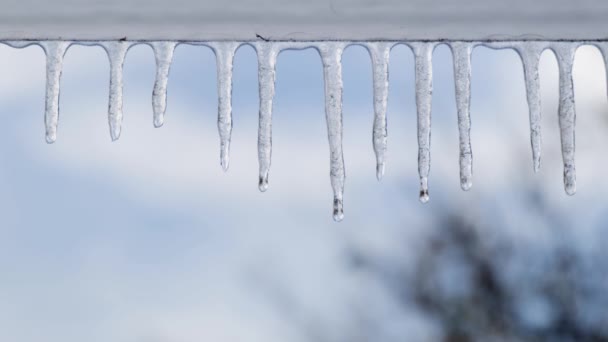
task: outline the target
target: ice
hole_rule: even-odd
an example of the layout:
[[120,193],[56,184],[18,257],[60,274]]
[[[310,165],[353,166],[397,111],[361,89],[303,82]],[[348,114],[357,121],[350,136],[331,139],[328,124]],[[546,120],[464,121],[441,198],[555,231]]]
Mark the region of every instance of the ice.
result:
[[59,114],[60,82],[63,65],[63,58],[70,44],[69,42],[61,41],[48,41],[39,43],[46,53],[46,89],[45,118],[46,140],[49,144],[55,142],[57,138],[57,130]]
[[517,44],[515,47],[521,58],[524,70],[524,75],[526,87],[527,100],[529,108],[530,135],[533,159],[533,167],[535,172],[539,172],[541,165],[541,148],[542,144],[541,127],[541,104],[540,93],[539,70],[538,72],[540,56],[548,44],[542,42],[528,42]]
[[156,77],[152,95],[153,117],[153,122],[155,127],[161,127],[164,122],[164,115],[166,110],[167,100],[167,89],[168,77],[173,56],[174,50],[177,44],[174,42],[154,42],[150,44],[154,52],[156,63]]
[[272,117],[273,101],[275,90],[275,85],[276,61],[279,51],[278,47],[274,43],[260,42],[255,45],[258,57],[258,70],[260,106],[259,111],[258,146],[259,170],[259,190],[263,192],[268,189],[268,177],[271,164],[272,146]]
[[319,43],[318,48],[322,58],[324,73],[325,101],[325,106],[328,135],[330,150],[330,178],[334,194],[333,213],[333,217],[335,221],[340,221],[344,218],[343,207],[343,195],[345,179],[345,169],[342,146],[342,135],[343,131],[342,122],[342,94],[343,90],[341,57],[345,44],[338,42]]
[[564,182],[565,190],[568,195],[573,195],[576,191],[575,151],[575,124],[576,118],[574,94],[572,75],[573,64],[575,52],[578,46],[578,43],[567,43],[561,42],[552,44],[551,48],[555,53],[557,58],[559,69],[559,123],[561,135],[562,156],[564,167]]
[[125,56],[128,49],[131,45],[131,43],[123,41],[115,41],[113,42],[105,42],[101,44],[105,49],[108,55],[110,63],[110,79],[109,102],[109,110],[108,115],[110,131],[112,140],[115,141],[120,138],[123,115],[123,68]]
[[[369,41],[365,42],[331,41],[268,41],[262,39],[254,41],[180,42],[180,43],[209,46],[216,54],[218,91],[218,123],[221,167],[228,170],[232,124],[232,76],[234,56],[239,46],[249,44],[257,50],[260,105],[258,135],[259,191],[267,191],[272,152],[272,121],[277,57],[282,50],[314,48],[318,50],[322,60],[324,73],[325,107],[330,153],[330,179],[333,192],[333,216],[336,221],[343,220],[343,196],[345,180],[345,168],[342,145],[342,52],[348,45],[357,44],[365,46],[369,52],[373,75],[373,104],[374,112],[372,138],[376,161],[376,176],[379,181],[384,175],[387,150],[387,111],[389,80],[389,60],[391,48],[401,41]],[[481,44],[495,49],[515,49],[520,56],[523,66],[529,112],[530,132],[534,171],[538,172],[541,166],[541,109],[539,71],[540,56],[545,49],[552,49],[557,57],[559,68],[559,87],[560,97],[558,114],[564,170],[564,183],[566,194],[573,195],[576,191],[575,156],[575,107],[572,74],[574,55],[578,46],[585,43],[596,45],[601,50],[608,66],[608,43],[600,41],[592,42],[543,41],[492,41],[484,42],[466,41],[426,41],[422,42],[403,42],[410,46],[415,55],[415,79],[417,114],[418,166],[420,182],[420,201],[426,203],[429,199],[428,180],[430,169],[432,82],[432,53],[437,44],[445,43],[451,48],[453,56],[456,102],[459,136],[460,186],[465,191],[472,187],[472,161],[470,105],[471,101],[471,60],[474,47]],[[179,42],[173,41],[3,41],[14,48],[23,48],[32,45],[40,45],[46,54],[46,89],[45,122],[47,143],[56,141],[59,113],[60,82],[64,55],[71,44],[100,45],[106,50],[110,63],[110,84],[108,118],[112,140],[117,140],[121,133],[123,94],[123,66],[127,51],[133,44],[147,44],[152,47],[156,62],[156,77],[152,97],[154,126],[162,127],[167,103],[167,84],[174,51]]]
[[237,42],[216,42],[208,45],[213,49],[216,56],[217,70],[218,104],[218,128],[220,139],[220,162],[223,170],[227,171],[229,167],[229,160],[230,146],[232,127],[232,83],[233,63],[235,52],[239,45]]
[[436,43],[426,42],[421,43],[412,43],[411,46],[414,52],[415,58],[415,80],[416,92],[418,139],[418,167],[420,179],[420,193],[419,198],[422,203],[429,202],[428,179],[430,168],[430,151],[431,129],[431,114],[432,92],[432,54]]
[[450,45],[453,54],[454,64],[454,72],[457,112],[458,118],[459,140],[460,156],[459,154],[461,188],[467,192],[472,186],[472,151],[470,139],[471,122],[470,117],[471,79],[471,54],[473,46],[471,43],[456,42]]
[[392,43],[382,42],[374,42],[366,45],[371,57],[373,72],[374,119],[373,124],[373,145],[376,157],[376,174],[378,181],[383,177],[385,169],[385,162],[387,147],[387,119],[386,114],[388,98],[389,78],[388,68],[390,51],[393,45]]

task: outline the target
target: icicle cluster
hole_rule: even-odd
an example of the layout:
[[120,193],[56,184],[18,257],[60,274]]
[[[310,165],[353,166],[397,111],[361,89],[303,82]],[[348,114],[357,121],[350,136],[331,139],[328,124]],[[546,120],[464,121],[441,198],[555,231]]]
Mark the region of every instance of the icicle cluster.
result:
[[[234,56],[240,45],[251,44],[258,54],[259,92],[260,100],[258,146],[259,168],[259,188],[262,192],[268,189],[272,150],[272,115],[277,57],[282,50],[316,48],[322,60],[324,73],[325,107],[330,154],[330,178],[334,195],[333,214],[335,221],[343,220],[343,196],[345,180],[345,170],[342,143],[342,52],[349,44],[365,45],[372,61],[374,114],[372,143],[376,156],[376,176],[379,181],[385,172],[387,144],[387,107],[389,80],[388,68],[390,51],[397,42],[269,42],[265,41],[245,42],[225,42],[188,42],[188,44],[204,45],[212,49],[216,55],[218,87],[218,128],[220,140],[220,163],[223,170],[228,170],[232,124],[232,73]],[[557,57],[559,68],[559,109],[558,114],[564,170],[564,183],[566,194],[573,195],[576,190],[575,155],[575,122],[576,118],[572,74],[574,55],[577,48],[586,42],[448,42],[453,54],[459,138],[460,183],[463,190],[469,190],[472,185],[472,151],[470,139],[471,59],[473,49],[477,44],[497,49],[511,48],[517,51],[522,61],[529,107],[530,134],[534,172],[541,168],[541,107],[539,91],[540,84],[538,71],[540,56],[545,49],[551,49]],[[127,50],[135,44],[149,44],[154,52],[157,70],[152,95],[153,123],[155,127],[163,126],[167,101],[167,88],[169,72],[177,42],[160,41],[155,42],[107,41],[79,42],[57,41],[6,41],[9,46],[21,48],[34,44],[40,45],[46,54],[46,92],[45,115],[46,141],[51,144],[56,140],[59,115],[59,100],[63,58],[70,44],[101,45],[107,53],[110,65],[110,77],[108,117],[111,138],[116,141],[121,135],[122,111],[123,66]],[[418,157],[420,184],[420,201],[424,203],[429,200],[428,182],[430,170],[432,82],[432,51],[441,42],[405,42],[414,52],[415,66],[418,144]],[[608,42],[590,42],[601,50],[608,66]]]

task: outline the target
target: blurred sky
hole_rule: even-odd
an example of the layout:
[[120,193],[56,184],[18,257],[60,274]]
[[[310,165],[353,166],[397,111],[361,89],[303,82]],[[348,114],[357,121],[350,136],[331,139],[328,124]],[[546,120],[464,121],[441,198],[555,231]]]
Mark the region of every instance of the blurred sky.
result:
[[557,64],[551,51],[544,54],[540,66],[543,113],[543,165],[540,173],[533,174],[529,137],[528,116],[521,63],[515,51],[474,49],[471,108],[474,179],[470,192],[459,190],[458,136],[450,49],[442,44],[435,51],[430,203],[423,205],[418,202],[417,148],[412,52],[403,45],[395,47],[391,54],[388,116],[389,148],[386,176],[377,183],[371,134],[373,118],[371,64],[366,49],[352,45],[344,52],[344,144],[346,167],[345,220],[334,224],[331,214],[332,194],[329,179],[329,155],[324,113],[322,67],[316,50],[282,52],[278,61],[273,126],[273,155],[269,190],[262,194],[257,188],[257,61],[253,48],[242,46],[235,57],[231,164],[227,174],[219,166],[215,58],[208,48],[180,45],[176,50],[169,82],[168,107],[164,126],[156,130],[152,124],[151,94],[155,71],[154,56],[147,45],[130,48],[124,68],[124,120],[121,140],[111,143],[107,123],[109,65],[101,47],[71,46],[66,56],[61,88],[61,109],[57,143],[47,146],[44,137],[44,55],[39,47],[16,49],[0,46],[0,112],[3,132],[0,136],[0,341],[112,341],[116,342],[277,341],[434,340],[435,323],[414,308],[407,309],[372,275],[354,269],[349,258],[351,251],[407,265],[424,246],[421,242],[434,229],[441,229],[441,216],[459,215],[484,224],[519,242],[541,247],[558,239],[587,251],[605,248],[608,184],[606,178],[608,131],[605,71],[601,54],[594,47],[581,47],[577,53],[574,74],[577,109],[577,195],[569,198],[563,191],[557,108]]

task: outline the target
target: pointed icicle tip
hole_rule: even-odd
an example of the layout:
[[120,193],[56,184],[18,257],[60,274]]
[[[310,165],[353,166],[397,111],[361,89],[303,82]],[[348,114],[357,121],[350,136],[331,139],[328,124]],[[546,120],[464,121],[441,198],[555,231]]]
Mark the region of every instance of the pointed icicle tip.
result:
[[167,101],[167,90],[168,78],[175,48],[177,44],[174,42],[154,42],[150,44],[155,54],[156,66],[156,76],[152,95],[153,117],[153,122],[155,127],[158,128],[162,126],[164,122],[164,116],[166,111]]
[[343,205],[343,201],[340,199],[336,198],[334,199],[333,210],[333,217],[334,221],[339,222],[343,220],[344,218]]
[[266,192],[269,186],[268,179],[268,177],[266,176],[260,176],[259,178],[259,182],[258,187],[260,192]]
[[381,163],[377,163],[376,168],[376,177],[378,181],[381,181],[384,175],[385,171],[385,163],[383,162],[379,162]]

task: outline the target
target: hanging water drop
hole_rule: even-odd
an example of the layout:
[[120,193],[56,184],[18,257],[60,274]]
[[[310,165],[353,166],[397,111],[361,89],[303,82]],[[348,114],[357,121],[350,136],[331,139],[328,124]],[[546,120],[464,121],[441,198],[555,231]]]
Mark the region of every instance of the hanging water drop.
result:
[[60,82],[62,71],[64,54],[71,43],[64,41],[46,41],[40,43],[46,54],[46,89],[45,112],[45,120],[46,140],[48,144],[56,142],[59,113],[60,87]]
[[450,45],[453,54],[455,87],[459,135],[459,150],[460,178],[461,188],[467,192],[472,186],[472,151],[470,137],[471,124],[470,115],[471,81],[471,54],[473,46],[471,43],[461,42],[457,42]]
[[607,85],[607,92],[608,90],[608,42],[599,42],[595,44],[601,52],[603,56],[605,69]]
[[319,43],[318,48],[322,58],[324,73],[325,107],[330,153],[330,177],[334,195],[333,208],[333,217],[335,221],[340,221],[344,218],[343,209],[343,195],[345,179],[345,170],[342,145],[342,136],[343,132],[342,119],[342,94],[343,90],[341,57],[345,44],[337,42]]
[[153,122],[155,127],[161,127],[164,122],[164,115],[166,110],[167,100],[167,91],[168,77],[172,61],[175,48],[177,44],[174,42],[154,42],[150,44],[154,52],[156,63],[156,76],[152,95],[153,117]]
[[523,64],[526,87],[527,100],[529,108],[530,135],[533,159],[533,167],[535,172],[539,172],[541,165],[541,148],[542,144],[541,129],[541,100],[540,96],[539,65],[540,57],[547,43],[539,42],[526,42],[520,44],[515,47],[521,58]]
[[271,163],[272,147],[272,117],[273,101],[275,90],[276,61],[279,50],[275,43],[260,42],[255,45],[258,57],[259,102],[259,106],[258,149],[259,171],[259,190],[263,192],[268,189],[268,180]]
[[417,116],[417,133],[419,149],[418,152],[418,167],[420,179],[420,193],[419,198],[422,203],[426,203],[429,199],[428,184],[428,177],[430,169],[430,150],[431,128],[432,79],[432,54],[436,43],[412,43],[411,46],[414,52],[415,58],[415,80],[416,94]]
[[551,47],[555,53],[557,58],[559,69],[559,106],[558,110],[561,139],[562,155],[564,167],[564,182],[565,190],[568,195],[573,195],[576,191],[575,149],[575,126],[576,118],[572,71],[575,52],[578,45],[575,43],[555,43]]
[[111,136],[112,140],[115,141],[120,137],[123,114],[123,66],[126,53],[131,44],[123,41],[114,41],[110,42],[106,42],[101,44],[105,49],[109,58],[110,64],[110,79],[109,106],[108,117]]
[[392,43],[378,42],[366,44],[371,57],[373,70],[374,108],[373,135],[373,145],[376,157],[376,174],[378,181],[383,177],[385,169],[385,160],[387,148],[387,123],[386,114],[388,97],[389,79],[388,69],[390,50],[393,45]]
[[232,124],[232,105],[231,101],[232,89],[232,77],[234,56],[239,44],[235,42],[220,42],[209,44],[216,56],[217,69],[218,103],[218,128],[220,139],[220,162],[223,170],[227,172],[229,165],[229,159]]

